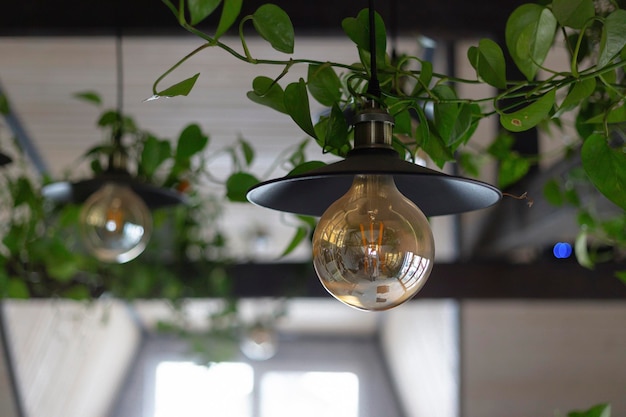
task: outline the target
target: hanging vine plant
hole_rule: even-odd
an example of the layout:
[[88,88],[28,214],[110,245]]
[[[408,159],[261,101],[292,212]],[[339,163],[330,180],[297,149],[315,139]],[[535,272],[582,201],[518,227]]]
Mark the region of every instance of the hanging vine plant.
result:
[[[626,12],[617,1],[605,2],[590,0],[555,0],[547,4],[525,4],[515,9],[506,22],[504,47],[489,39],[483,39],[466,51],[469,63],[475,70],[476,78],[466,79],[435,73],[431,63],[414,56],[402,56],[392,59],[386,52],[387,39],[383,19],[376,14],[376,59],[382,92],[382,103],[396,119],[394,147],[405,159],[414,159],[419,151],[424,153],[438,166],[456,162],[467,175],[478,175],[480,162],[486,155],[499,161],[498,186],[507,187],[525,176],[537,159],[511,151],[515,133],[537,128],[560,132],[569,114],[573,114],[578,138],[562,148],[562,156],[581,158],[582,168],[563,178],[556,178],[546,183],[544,197],[555,204],[572,204],[579,208],[580,232],[576,248],[579,261],[590,268],[607,254],[594,247],[611,247],[609,260],[622,260],[626,247],[626,148],[624,143],[626,118],[624,68],[626,64]],[[263,4],[252,15],[240,16],[242,0],[163,0],[183,28],[203,40],[203,44],[176,63],[154,82],[152,99],[189,94],[201,73],[161,90],[160,82],[188,59],[207,49],[219,49],[244,63],[277,67],[276,77],[256,76],[247,95],[250,100],[287,115],[325,151],[344,157],[352,147],[352,131],[348,118],[351,110],[365,100],[370,69],[369,26],[366,9],[342,21],[343,31],[357,48],[361,61],[354,63],[328,62],[309,59],[265,59],[253,56],[247,45],[243,29],[250,25],[274,50],[290,55],[295,49],[295,32],[288,14],[277,5]],[[597,215],[578,195],[576,184],[582,181],[591,183],[599,193],[617,207],[609,218]],[[502,130],[487,149],[477,148],[471,139],[480,122],[496,117]],[[563,43],[569,52],[569,71],[553,70],[544,66],[556,43]],[[492,86],[495,94],[479,98],[460,97],[453,86],[463,84]],[[307,77],[282,85],[285,76],[295,66],[308,66]],[[332,110],[314,123],[311,117],[310,98]],[[218,10],[222,10],[214,32],[203,31],[199,25]],[[523,76],[521,80],[507,79],[505,52]],[[238,21],[239,46],[227,44],[223,37]],[[324,164],[316,161],[306,161],[293,172],[302,172]],[[625,272],[617,275],[626,281]]]

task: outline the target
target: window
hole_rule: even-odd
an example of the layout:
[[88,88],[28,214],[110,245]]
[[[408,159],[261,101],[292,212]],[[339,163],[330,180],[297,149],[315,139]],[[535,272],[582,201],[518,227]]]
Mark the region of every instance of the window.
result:
[[151,335],[140,353],[112,416],[117,417],[279,417],[316,417],[322,415],[326,417],[398,417],[400,413],[392,387],[374,339],[366,337],[306,337],[281,341],[276,356],[266,361],[248,361],[241,355],[231,361],[208,365],[193,362],[183,341]]

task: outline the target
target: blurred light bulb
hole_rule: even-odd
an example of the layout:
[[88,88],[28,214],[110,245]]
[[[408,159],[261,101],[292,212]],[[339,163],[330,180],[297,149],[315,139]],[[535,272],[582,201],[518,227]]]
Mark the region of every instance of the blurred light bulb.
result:
[[372,311],[387,310],[411,299],[425,283],[431,271],[434,258],[434,241],[428,220],[418,207],[400,193],[396,187],[392,175],[357,175],[349,191],[330,206],[322,216],[313,236],[313,261],[315,269],[323,285],[335,298],[357,309]]
[[276,331],[273,327],[261,324],[256,324],[247,330],[240,343],[240,350],[250,359],[260,361],[267,360],[271,358],[276,354],[278,346],[278,337]]
[[125,263],[135,258],[143,252],[151,235],[152,225],[152,220],[150,212],[143,200],[126,185],[111,183],[107,183],[99,190],[90,196],[83,205],[80,217],[81,232],[84,243],[89,251],[98,259],[105,262]]

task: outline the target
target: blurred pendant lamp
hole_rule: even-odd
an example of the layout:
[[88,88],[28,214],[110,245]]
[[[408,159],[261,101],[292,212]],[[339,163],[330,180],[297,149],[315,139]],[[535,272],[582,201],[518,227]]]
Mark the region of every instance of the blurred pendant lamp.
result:
[[248,200],[257,205],[281,211],[304,215],[321,216],[313,237],[313,264],[322,284],[330,294],[347,305],[366,311],[380,311],[389,309],[408,301],[423,287],[433,267],[434,255],[434,240],[427,217],[459,213],[488,207],[498,202],[502,195],[498,189],[488,184],[474,180],[445,174],[400,159],[392,144],[394,119],[378,103],[381,96],[380,87],[377,79],[373,0],[369,0],[369,13],[371,72],[368,95],[376,98],[359,111],[354,120],[354,148],[344,160],[302,174],[266,181],[251,188],[247,195]]
[[126,154],[122,142],[124,131],[124,122],[122,113],[123,95],[123,82],[121,38],[118,32],[116,39],[117,89],[118,106],[117,110],[118,122],[113,130],[111,152],[108,159],[108,166],[105,172],[91,179],[74,182],[60,182],[49,184],[43,188],[44,196],[58,203],[83,203],[79,223],[82,240],[87,250],[100,261],[112,263],[123,263],[133,260],[143,252],[150,238],[152,230],[152,218],[150,210],[184,202],[183,196],[174,190],[163,189],[138,181],[132,177],[127,168]]

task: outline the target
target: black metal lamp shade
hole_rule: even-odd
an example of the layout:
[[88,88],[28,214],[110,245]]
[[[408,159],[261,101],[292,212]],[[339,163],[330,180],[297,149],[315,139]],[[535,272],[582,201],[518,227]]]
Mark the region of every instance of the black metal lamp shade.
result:
[[247,195],[249,201],[260,206],[280,211],[304,215],[321,216],[332,203],[344,195],[350,187],[355,175],[365,174],[392,175],[400,192],[412,201],[428,216],[435,216],[453,214],[485,208],[497,203],[502,198],[502,193],[492,185],[471,179],[441,173],[400,159],[395,151],[387,149],[354,149],[346,159],[302,174],[275,179],[260,183],[250,189]]
[[43,187],[42,194],[47,198],[58,203],[82,203],[94,193],[107,183],[113,182],[128,185],[136,194],[140,196],[147,206],[151,209],[156,209],[185,203],[186,199],[184,195],[175,190],[162,188],[158,187],[138,181],[127,174],[104,174],[91,179],[74,182],[57,182],[49,184]]

